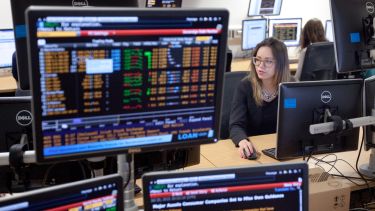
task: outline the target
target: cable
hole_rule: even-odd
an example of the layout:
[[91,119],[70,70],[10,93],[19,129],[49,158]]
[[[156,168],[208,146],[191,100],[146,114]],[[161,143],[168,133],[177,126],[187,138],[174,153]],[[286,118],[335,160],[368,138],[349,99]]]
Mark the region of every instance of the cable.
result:
[[82,163],[82,161],[78,161],[78,163],[81,169],[83,177],[83,179],[87,179],[87,177],[84,167]]
[[317,161],[323,162],[324,163],[332,167],[341,175],[346,179],[357,186],[360,186],[364,184],[359,184],[354,181],[346,176],[338,169],[333,165],[325,161],[320,159],[313,156],[311,158]]
[[132,172],[131,169],[132,155],[126,154],[126,161],[128,164],[128,177],[126,181],[126,183],[124,183],[123,189],[125,189],[128,184],[129,184]]
[[47,171],[46,169],[46,174],[45,172],[42,182],[42,186],[43,188],[46,184],[46,182],[48,178],[50,172],[52,168],[56,165],[58,164],[56,163],[55,163],[48,167]]

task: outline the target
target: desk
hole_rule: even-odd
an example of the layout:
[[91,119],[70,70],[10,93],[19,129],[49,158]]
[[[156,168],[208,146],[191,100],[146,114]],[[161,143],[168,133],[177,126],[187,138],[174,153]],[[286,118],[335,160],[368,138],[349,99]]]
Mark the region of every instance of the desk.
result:
[[[246,166],[265,164],[278,163],[279,161],[262,154],[257,160],[248,160],[240,158],[237,148],[234,145],[231,140],[222,140],[217,143],[211,144],[201,145],[201,149],[200,164],[186,168],[184,169],[216,168],[247,165]],[[251,137],[252,142],[255,144],[258,151],[268,148],[276,147],[276,134],[270,134],[268,135],[255,136]],[[345,160],[355,167],[355,164],[359,149],[355,151],[335,153],[337,157]],[[342,161],[338,161],[335,165],[344,175],[358,177],[352,168]],[[349,185],[352,191],[354,191],[366,188],[366,185],[358,186],[343,178],[336,178],[344,183]],[[362,151],[359,164],[367,163],[370,155],[370,151]],[[142,194],[138,194],[136,197],[136,204],[142,209],[143,203]],[[310,159],[308,164],[311,169],[316,167],[314,160]],[[288,160],[283,162],[291,162],[302,161],[301,157],[296,159]],[[315,157],[321,158],[325,155],[315,155]],[[137,180],[137,184],[141,186],[141,180]],[[322,165],[327,171],[330,167]],[[359,142],[360,142],[362,134],[361,132]],[[330,172],[337,174],[334,170]],[[356,182],[361,183],[360,181],[356,180]]]
[[[246,165],[267,164],[281,162],[262,154],[258,160],[253,161],[240,158],[237,150],[231,140],[222,140],[217,143],[209,145],[201,145],[201,154],[207,159],[216,167],[222,167],[237,166]],[[254,143],[258,151],[276,146],[276,134],[271,134],[265,135],[251,137],[252,142]],[[342,159],[346,161],[355,167],[356,160],[359,150],[355,151],[352,151],[336,153],[338,159]],[[349,165],[342,161],[338,161],[335,165],[344,175],[358,177],[358,175],[354,171]],[[361,164],[368,163],[370,155],[370,151],[362,151],[361,156],[359,160],[359,165]],[[357,186],[353,184],[349,181],[343,178],[342,181],[350,186],[352,191],[361,189],[367,186]],[[309,163],[309,167],[313,168],[317,167],[314,160],[310,159]],[[293,162],[302,161],[302,158],[295,159],[289,160],[282,162]],[[331,168],[326,165],[321,165],[327,170]],[[314,155],[318,158],[322,158],[324,154],[322,155]],[[362,137],[362,133],[360,133],[359,144],[360,147],[360,142]],[[333,170],[331,173],[339,174],[338,172]],[[361,183],[360,180],[356,182]],[[332,156],[330,159],[332,160]]]
[[[245,58],[247,59],[234,59],[232,62],[231,67],[231,71],[245,71],[250,69],[250,58]],[[289,67],[292,74],[294,74],[296,71],[298,66],[298,62],[296,63],[290,63]]]
[[1,76],[0,79],[0,93],[4,93],[15,92],[17,88],[17,84],[15,78],[14,80],[13,76]]

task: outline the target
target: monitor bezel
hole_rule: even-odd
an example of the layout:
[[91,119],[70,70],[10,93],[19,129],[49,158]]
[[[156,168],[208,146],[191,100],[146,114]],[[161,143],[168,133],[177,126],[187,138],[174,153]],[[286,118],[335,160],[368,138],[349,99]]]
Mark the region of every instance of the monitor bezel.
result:
[[117,193],[117,198],[116,202],[121,211],[124,209],[124,205],[123,180],[121,176],[117,174],[110,175],[89,179],[53,186],[35,190],[29,191],[14,195],[10,197],[6,197],[0,198],[0,206],[6,206],[11,203],[15,203],[20,200],[27,201],[31,199],[39,198],[41,201],[43,196],[43,198],[54,196],[58,196],[63,193],[65,193],[69,191],[72,192],[80,190],[83,188],[87,188],[96,186],[102,184],[106,184],[110,182],[116,183],[118,192]]
[[[31,23],[36,21],[38,16],[45,16],[53,14],[54,16],[75,15],[86,15],[99,16],[97,14],[113,16],[122,16],[125,14],[129,16],[156,15],[162,17],[170,17],[174,15],[183,16],[191,16],[193,15],[206,17],[209,15],[221,17],[223,25],[221,38],[219,46],[222,46],[218,53],[218,61],[216,77],[216,84],[219,86],[215,88],[216,94],[216,113],[213,127],[214,133],[212,138],[201,139],[184,142],[176,142],[160,144],[153,144],[135,147],[130,147],[118,149],[112,149],[96,152],[88,152],[70,155],[62,155],[50,157],[43,156],[43,141],[34,141],[34,147],[36,151],[36,157],[38,162],[47,162],[60,161],[107,155],[111,155],[128,152],[133,153],[152,151],[158,151],[161,149],[166,149],[191,146],[203,144],[214,143],[219,140],[219,122],[221,110],[222,86],[219,85],[223,83],[223,77],[225,70],[226,51],[227,39],[227,31],[229,12],[223,9],[198,9],[190,10],[181,8],[177,14],[174,10],[159,8],[140,8],[136,9],[118,8],[81,8],[59,7],[43,7],[31,6],[27,11],[27,23]],[[29,64],[30,74],[32,81],[31,87],[33,96],[32,101],[32,109],[34,116],[33,130],[34,140],[42,140],[41,117],[41,108],[36,106],[41,104],[40,95],[40,76],[39,71],[31,71],[38,70],[38,54],[32,53],[38,51],[35,34],[36,34],[35,26],[27,28],[28,34]]]
[[264,21],[265,30],[264,32],[264,36],[262,40],[264,40],[267,36],[268,25],[266,24],[268,23],[267,19],[263,18],[261,19],[247,19],[242,21],[242,28],[241,45],[241,50],[244,51],[251,50],[255,48],[257,46],[255,46],[252,48],[244,48],[244,27],[246,22],[251,22]]
[[302,201],[304,202],[302,211],[308,209],[309,186],[308,175],[308,167],[307,163],[303,162],[287,162],[281,163],[267,164],[261,165],[248,167],[244,166],[236,166],[224,168],[212,168],[195,170],[183,171],[165,171],[153,172],[147,173],[142,176],[143,198],[143,203],[145,210],[149,210],[151,206],[149,195],[149,188],[148,184],[152,181],[156,179],[161,179],[177,177],[189,177],[197,175],[206,175],[226,173],[235,172],[262,171],[270,170],[274,171],[283,170],[287,168],[299,169],[303,169],[303,182],[302,186],[303,190]]
[[[252,1],[258,1],[256,0],[250,0],[249,3],[247,15],[247,17],[263,16],[279,16],[281,13],[282,6],[283,4],[283,0],[279,0],[281,1],[280,6],[278,11],[280,12],[277,15],[276,13],[270,14],[264,15],[266,14],[258,14],[254,15],[250,14],[251,4]],[[261,1],[263,0],[259,0]]]
[[[289,88],[302,87],[308,87],[312,85],[315,86],[320,86],[351,85],[353,84],[361,86],[361,93],[362,93],[363,89],[363,83],[362,79],[347,79],[343,80],[332,80],[314,81],[292,82],[284,82],[279,84],[278,107],[277,117],[276,136],[276,146],[275,155],[276,159],[281,160],[290,159],[304,156],[300,149],[292,154],[290,150],[286,152],[282,150],[281,146],[291,145],[290,140],[285,140],[280,138],[280,127],[284,127],[284,125],[280,124],[280,116],[283,111],[282,107],[283,103],[282,101],[284,94],[283,87]],[[355,149],[349,149],[351,150],[346,149],[345,151],[349,151],[358,149],[358,139],[355,145]],[[354,132],[358,133],[357,140],[359,137],[359,128],[353,128]],[[333,151],[330,151],[330,153],[341,152],[334,149]],[[361,106],[361,110],[363,110],[362,105]],[[361,95],[361,99],[364,97]],[[292,143],[295,144],[300,144],[298,143]]]
[[[291,47],[298,46],[300,42],[300,38],[302,31],[302,18],[281,18],[279,19],[269,19],[268,24],[268,37],[273,37],[273,28],[272,26],[277,23],[283,23],[284,21],[288,21],[289,19],[289,22],[285,22],[286,23],[297,23],[298,25],[299,30],[297,32],[297,36],[296,34],[297,40],[292,42],[280,40],[281,41],[288,47]],[[294,22],[291,20],[295,20]]]

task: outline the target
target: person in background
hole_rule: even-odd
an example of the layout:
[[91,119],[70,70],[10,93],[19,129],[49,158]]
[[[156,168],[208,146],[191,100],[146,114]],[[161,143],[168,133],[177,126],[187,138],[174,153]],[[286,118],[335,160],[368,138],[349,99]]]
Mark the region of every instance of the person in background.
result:
[[310,44],[317,42],[328,42],[328,41],[325,36],[325,33],[324,28],[322,23],[319,19],[313,18],[315,19],[310,19],[304,26],[301,34],[300,41],[300,50],[299,61],[296,73],[295,74],[295,78],[298,82],[300,79],[301,73],[303,65],[304,57],[305,57],[306,49]]
[[284,43],[274,38],[268,38],[257,44],[252,53],[253,57],[250,66],[250,72],[248,76],[242,79],[237,89],[234,94],[231,109],[229,128],[230,132],[230,137],[234,143],[238,148],[239,154],[241,158],[246,158],[251,157],[252,153],[256,153],[256,148],[248,137],[255,135],[275,133],[276,131],[278,100],[278,89],[279,83],[292,80],[289,69],[289,63],[287,49]]

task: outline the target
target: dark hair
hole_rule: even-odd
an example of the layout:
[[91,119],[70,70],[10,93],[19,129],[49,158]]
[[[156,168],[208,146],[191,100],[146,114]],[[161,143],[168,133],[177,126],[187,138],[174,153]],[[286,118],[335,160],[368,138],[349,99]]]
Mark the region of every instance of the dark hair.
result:
[[301,49],[305,48],[312,43],[319,42],[324,42],[328,41],[325,36],[325,33],[324,28],[322,23],[319,19],[313,18],[315,19],[311,19],[305,24],[301,34],[300,41],[300,45]]
[[[253,57],[256,57],[258,50],[262,47],[267,47],[271,48],[272,53],[275,60],[275,72],[274,83],[277,88],[278,84],[282,82],[290,81],[289,62],[286,44],[272,37],[266,39],[259,43],[257,45],[253,51],[252,54]],[[262,105],[261,86],[262,81],[259,78],[256,72],[255,66],[251,61],[250,66],[251,70],[250,72],[249,79],[252,83],[253,92],[253,96],[257,105]]]

